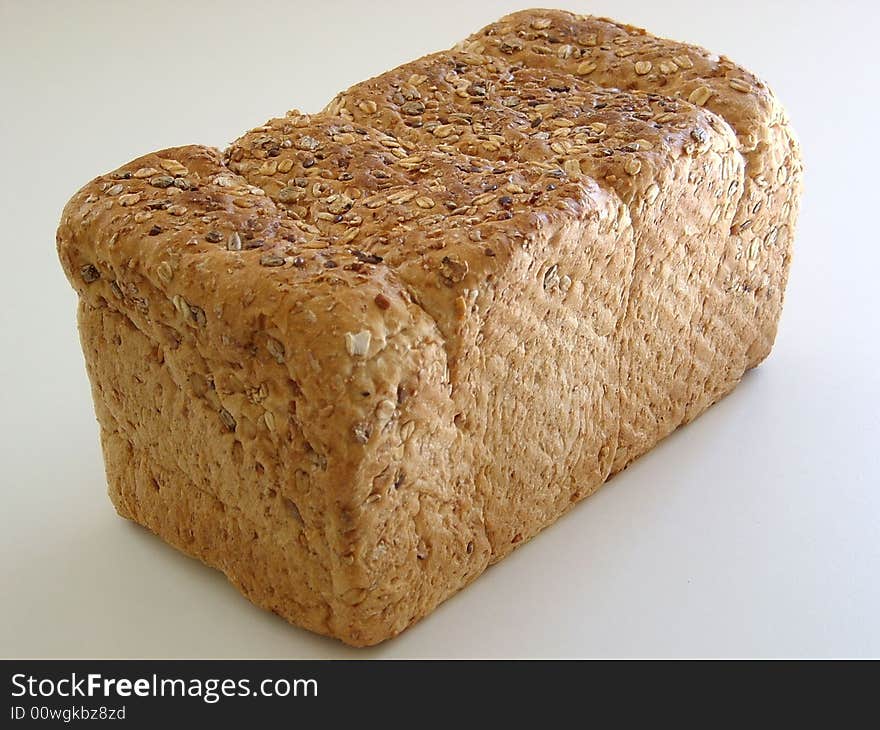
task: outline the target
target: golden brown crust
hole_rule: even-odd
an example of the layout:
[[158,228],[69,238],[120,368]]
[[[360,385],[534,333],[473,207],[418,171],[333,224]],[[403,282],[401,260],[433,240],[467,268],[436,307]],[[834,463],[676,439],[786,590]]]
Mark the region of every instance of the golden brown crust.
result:
[[781,306],[800,176],[798,154],[779,105],[761,82],[724,59],[606,21],[553,11],[525,11],[498,21],[450,51],[425,57],[347,90],[317,116],[291,112],[246,134],[223,153],[194,145],[147,155],[89,183],[66,206],[57,237],[62,264],[81,300],[80,327],[102,435],[111,496],[120,513],[149,527],[171,543],[223,570],[252,600],[305,627],[360,645],[376,643],[403,630],[591,492],[610,475],[727,392],[770,348]]

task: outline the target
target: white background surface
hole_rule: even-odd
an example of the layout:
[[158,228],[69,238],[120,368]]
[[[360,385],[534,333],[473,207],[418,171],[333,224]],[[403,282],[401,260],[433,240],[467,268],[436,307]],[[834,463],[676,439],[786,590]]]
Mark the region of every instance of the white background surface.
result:
[[564,3],[569,9],[604,14],[725,53],[767,78],[786,104],[803,144],[807,167],[806,190],[786,306],[774,354],[731,396],[645,457],[593,497],[402,636],[373,650],[357,651],[295,628],[249,604],[217,573],[174,551],[142,529],[117,517],[107,498],[94,416],[75,327],[75,299],[56,260],[53,235],[63,203],[86,181],[150,150],[193,142],[224,146],[245,130],[291,107],[318,111],[338,89],[455,41],[521,4],[510,2],[183,2],[0,2],[0,244],[2,248],[0,475],[0,656],[367,657],[794,656],[880,655],[880,471],[878,461],[880,375],[878,253],[876,29],[880,19],[875,3],[611,1]]

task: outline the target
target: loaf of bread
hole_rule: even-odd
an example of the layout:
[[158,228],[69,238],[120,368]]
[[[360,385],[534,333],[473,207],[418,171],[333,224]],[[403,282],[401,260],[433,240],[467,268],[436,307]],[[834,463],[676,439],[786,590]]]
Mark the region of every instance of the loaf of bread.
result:
[[118,512],[224,573],[250,600],[309,630],[369,646],[399,633],[598,488],[605,480],[726,394],[767,355],[773,343],[785,288],[802,176],[799,151],[783,110],[764,82],[727,59],[608,20],[544,10],[517,12],[478,32],[451,50],[427,56],[342,92],[320,114],[289,113],[249,132],[224,151],[193,145],[151,153],[89,183],[66,206],[58,233],[59,258],[79,298],[79,325],[102,438],[110,495]]

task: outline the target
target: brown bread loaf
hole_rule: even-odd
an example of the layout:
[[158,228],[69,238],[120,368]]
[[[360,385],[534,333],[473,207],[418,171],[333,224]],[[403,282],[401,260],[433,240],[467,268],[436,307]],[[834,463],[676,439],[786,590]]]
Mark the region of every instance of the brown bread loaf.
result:
[[339,94],[320,115],[290,113],[249,132],[223,152],[200,146],[175,148],[142,157],[86,185],[66,206],[57,237],[62,266],[80,296],[79,324],[101,432],[111,498],[118,510],[184,551],[223,571],[251,600],[306,628],[364,646],[397,634],[600,486],[607,478],[731,390],[771,349],[782,304],[801,179],[800,156],[783,111],[765,84],[729,60],[613,22],[556,11],[523,11],[489,26],[452,49],[409,63]]

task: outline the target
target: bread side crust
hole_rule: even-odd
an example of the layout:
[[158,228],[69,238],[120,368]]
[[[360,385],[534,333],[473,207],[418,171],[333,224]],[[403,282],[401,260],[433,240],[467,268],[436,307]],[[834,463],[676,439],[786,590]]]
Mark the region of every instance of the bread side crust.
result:
[[[534,9],[511,14],[473,34],[457,46],[462,52],[500,57],[512,66],[561,71],[601,86],[658,93],[703,107],[721,116],[736,133],[745,166],[744,186],[737,193],[739,202],[729,228],[729,242],[718,264],[718,275],[724,287],[706,303],[692,327],[696,336],[690,388],[679,397],[685,413],[654,430],[650,426],[654,416],[634,422],[629,434],[623,433],[614,471],[619,471],[668,433],[668,424],[675,426],[689,422],[733,388],[745,370],[756,366],[770,353],[776,334],[787,282],[802,185],[803,167],[800,148],[782,105],[764,81],[734,62],[696,46],[656,37],[640,28],[606,19],[555,10]],[[635,395],[634,408],[649,414],[664,385],[661,373],[643,369],[644,358],[636,358],[628,380],[642,379]]]
[[[193,373],[186,360],[193,355],[185,342],[172,351],[155,341],[120,311],[80,301],[79,326],[101,432],[110,497],[119,514],[146,527],[173,546],[221,570],[251,600],[282,615],[295,616],[297,623],[319,633],[331,635],[332,593],[327,562],[316,555],[314,545],[323,543],[323,536],[307,525],[298,505],[311,519],[300,479],[287,479],[290,452],[244,448],[241,442],[217,429],[217,412],[210,399],[195,395],[187,384]],[[220,376],[219,368],[210,376]]]

